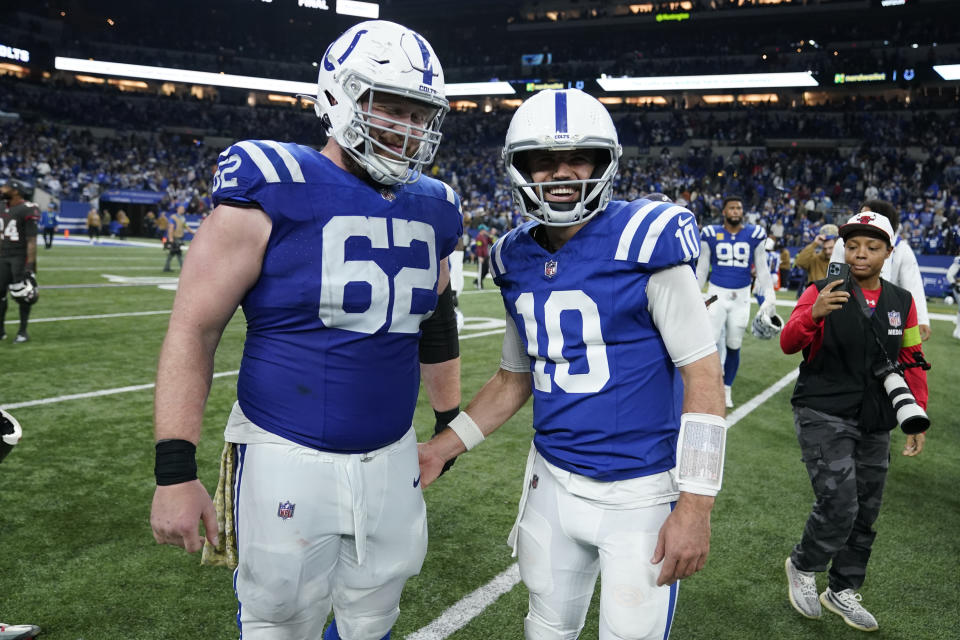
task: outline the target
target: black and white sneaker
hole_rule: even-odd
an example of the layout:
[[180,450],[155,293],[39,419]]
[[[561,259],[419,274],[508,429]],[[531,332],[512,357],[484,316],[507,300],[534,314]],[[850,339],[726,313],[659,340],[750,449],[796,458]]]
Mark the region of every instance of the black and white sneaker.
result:
[[880,628],[874,616],[861,605],[861,594],[855,592],[851,589],[846,589],[836,593],[829,588],[818,597],[824,607],[842,617],[847,625],[862,631],[875,631]]
[[818,620],[822,614],[821,606],[817,596],[817,590],[815,573],[797,569],[789,556],[785,562],[785,569],[788,580],[788,596],[791,604],[795,610],[805,617]]
[[17,334],[15,340],[14,338],[14,343],[23,343],[29,341],[29,335],[25,332],[21,332]]

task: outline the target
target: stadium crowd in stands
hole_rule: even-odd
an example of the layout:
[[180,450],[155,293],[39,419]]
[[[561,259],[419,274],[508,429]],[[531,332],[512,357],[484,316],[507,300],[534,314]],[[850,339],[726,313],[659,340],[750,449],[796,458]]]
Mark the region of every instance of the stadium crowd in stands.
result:
[[[892,202],[902,210],[902,234],[918,252],[953,254],[960,245],[960,124],[956,110],[925,108],[918,99],[907,108],[884,101],[850,98],[831,109],[786,109],[775,105],[665,110],[627,106],[613,112],[623,145],[640,153],[625,157],[615,183],[615,197],[631,199],[648,192],[662,192],[688,205],[704,224],[717,221],[723,194],[742,194],[749,222],[761,223],[786,246],[799,247],[811,240],[820,224],[845,219],[865,198],[878,197]],[[0,110],[19,113],[24,117],[0,124],[0,176],[27,180],[59,199],[89,201],[109,189],[149,190],[166,194],[158,209],[162,215],[183,206],[189,215],[210,211],[209,184],[218,153],[232,140],[248,138],[301,139],[318,146],[324,139],[313,112],[296,106],[237,106],[190,99],[129,94],[106,88],[87,88],[4,79],[0,81]],[[470,229],[482,224],[501,232],[520,222],[500,167],[498,140],[502,140],[511,111],[451,112],[444,125],[445,142],[432,171],[461,192]],[[802,144],[775,144],[779,141],[829,140],[835,143],[826,148]]]

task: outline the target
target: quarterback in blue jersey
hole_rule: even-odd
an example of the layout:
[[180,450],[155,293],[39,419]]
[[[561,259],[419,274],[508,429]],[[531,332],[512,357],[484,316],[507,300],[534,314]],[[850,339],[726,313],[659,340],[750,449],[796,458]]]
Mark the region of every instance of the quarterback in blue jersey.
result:
[[[209,544],[219,545],[214,503],[197,477],[195,455],[219,337],[239,304],[248,323],[235,404],[226,426],[223,468],[235,469],[229,480],[221,479],[229,535],[235,530],[237,568],[234,579],[241,636],[246,640],[313,638],[375,640],[389,637],[405,581],[419,572],[426,549],[426,521],[412,421],[422,365],[431,399],[448,395],[430,387],[448,383],[432,369],[441,363],[420,365],[421,322],[433,312],[448,281],[447,260],[463,230],[459,199],[448,186],[420,173],[432,160],[440,139],[439,125],[448,109],[442,71],[431,46],[418,34],[393,22],[374,21],[357,24],[332,43],[322,58],[316,109],[330,137],[321,152],[302,145],[264,140],[238,141],[221,154],[211,191],[216,207],[194,239],[181,278],[159,364],[156,391],[157,484],[151,518],[156,541],[196,551],[201,545],[197,523],[202,520]],[[323,631],[331,606],[337,621]],[[449,376],[459,396],[459,375]]]
[[423,482],[431,483],[446,460],[478,444],[533,396],[533,439],[517,523],[509,538],[519,558],[520,573],[530,593],[524,636],[531,640],[560,640],[579,636],[598,576],[602,576],[599,638],[606,640],[668,637],[680,580],[703,568],[709,547],[710,514],[721,479],[726,426],[719,358],[692,266],[700,250],[695,217],[683,207],[659,200],[609,201],[621,151],[613,122],[601,102],[578,90],[538,92],[517,109],[507,133],[504,160],[518,206],[532,220],[506,234],[491,251],[492,270],[505,304],[507,325],[500,368],[446,431],[419,447]]
[[[709,282],[707,295],[717,295],[717,301],[709,306],[709,312],[718,349],[725,346],[725,354],[723,362],[724,374],[725,401],[728,408],[733,408],[732,387],[740,362],[740,351],[744,333],[750,321],[750,310],[752,270],[756,273],[756,290],[762,301],[758,316],[769,318],[775,316],[775,293],[767,262],[765,246],[766,232],[762,227],[744,223],[742,200],[737,196],[728,196],[723,199],[722,212],[724,223],[720,225],[708,225],[701,231],[701,251],[696,268],[698,283],[701,289]],[[720,344],[725,334],[725,344]]]

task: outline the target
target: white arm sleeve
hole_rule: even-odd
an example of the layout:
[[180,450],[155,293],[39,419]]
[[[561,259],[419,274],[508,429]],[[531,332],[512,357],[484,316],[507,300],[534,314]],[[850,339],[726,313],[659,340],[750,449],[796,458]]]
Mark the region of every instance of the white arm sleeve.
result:
[[685,264],[658,271],[651,275],[647,284],[648,308],[654,323],[657,327],[674,364],[681,367],[714,353],[716,349],[712,327],[707,310],[690,267]]
[[710,245],[701,242],[701,251],[696,268],[696,279],[699,292],[703,291],[707,283],[710,269],[711,255]]
[[953,262],[947,270],[945,278],[946,278],[948,284],[953,284],[957,277],[960,272],[960,257],[955,258]]
[[830,261],[833,262],[845,263],[845,254],[844,243],[842,239],[838,237],[836,241],[832,252]]
[[917,311],[917,318],[918,324],[929,326],[930,322],[922,276],[919,267],[915,254],[907,242],[902,241],[895,247],[892,258],[893,262],[893,283],[908,290],[912,295]]
[[525,351],[512,316],[507,313],[506,320],[506,328],[503,342],[500,368],[510,372],[519,373],[530,373],[530,359]]
[[756,272],[756,290],[764,296],[765,301],[776,301],[776,296],[770,271],[767,265],[766,252],[763,243],[757,245],[754,251],[754,264]]

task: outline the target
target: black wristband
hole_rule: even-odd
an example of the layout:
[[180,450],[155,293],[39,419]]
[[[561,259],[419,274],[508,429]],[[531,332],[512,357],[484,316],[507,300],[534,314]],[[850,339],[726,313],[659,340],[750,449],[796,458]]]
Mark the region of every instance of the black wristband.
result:
[[452,420],[460,413],[460,408],[458,406],[446,411],[440,411],[434,410],[436,422],[435,423],[435,434],[439,434],[449,423]]
[[195,457],[196,446],[189,441],[177,439],[163,440],[156,443],[155,474],[157,486],[166,486],[197,480],[197,465]]
[[[453,420],[460,412],[459,406],[458,406],[446,411],[440,411],[434,410],[436,420],[435,425],[435,435],[438,434],[446,428],[451,420]],[[454,457],[446,462],[440,474],[442,475],[451,468],[454,464],[456,457]]]

